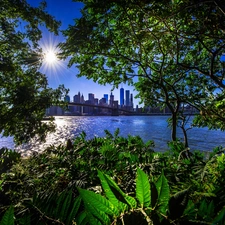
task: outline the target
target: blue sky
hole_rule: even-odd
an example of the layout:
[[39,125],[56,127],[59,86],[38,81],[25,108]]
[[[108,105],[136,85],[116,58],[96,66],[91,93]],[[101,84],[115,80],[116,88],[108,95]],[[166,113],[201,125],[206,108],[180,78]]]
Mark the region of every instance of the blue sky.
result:
[[[96,95],[94,96],[99,99],[103,97],[103,94],[110,94],[112,86],[108,85],[104,86],[93,82],[92,80],[88,80],[84,77],[80,78],[75,77],[79,72],[77,68],[74,66],[70,68],[67,67],[67,61],[60,61],[57,66],[50,66],[45,64],[41,67],[41,71],[47,75],[49,84],[50,87],[55,88],[59,86],[60,84],[64,84],[66,88],[69,88],[70,90],[69,94],[71,98],[80,91],[84,96],[85,99],[88,99],[88,93],[92,93]],[[74,2],[71,0],[46,0],[47,4],[46,10],[56,19],[61,21],[61,25],[60,30],[65,30],[69,24],[74,25],[74,18],[79,18],[81,15],[80,10],[83,6],[83,4],[79,2]],[[61,33],[59,36],[55,36],[51,33],[46,30],[47,29],[42,28],[43,32],[43,37],[40,42],[41,47],[49,49],[49,45],[55,47],[59,42],[64,42],[64,38]],[[133,87],[123,84],[123,88],[130,91],[135,97],[136,93]],[[37,7],[42,0],[26,0],[31,5]],[[119,101],[119,90],[115,89],[113,92],[115,99]],[[139,100],[134,98],[134,107],[138,104]]]

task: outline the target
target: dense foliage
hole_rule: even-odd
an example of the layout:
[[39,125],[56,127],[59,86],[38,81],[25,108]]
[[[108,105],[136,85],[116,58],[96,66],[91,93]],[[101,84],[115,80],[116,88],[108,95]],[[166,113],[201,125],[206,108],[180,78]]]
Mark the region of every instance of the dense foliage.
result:
[[154,151],[154,144],[151,140],[145,144],[139,136],[124,138],[119,136],[119,129],[113,135],[106,130],[106,137],[86,140],[84,132],[73,141],[69,140],[65,146],[61,145],[57,147],[53,146],[46,149],[43,153],[34,155],[28,158],[20,158],[18,153],[13,152],[3,149],[1,153],[2,159],[1,163],[0,192],[1,204],[0,202],[1,225],[11,224],[132,224],[224,224],[225,218],[225,194],[224,190],[225,180],[223,175],[225,168],[225,158],[224,149],[216,148],[212,153],[205,155],[198,151],[188,152],[181,142],[171,142],[167,151],[163,153]]
[[50,123],[46,124],[41,121],[44,117],[46,108],[59,102],[66,93],[66,89],[62,86],[55,90],[49,88],[46,76],[38,71],[43,59],[43,56],[39,47],[38,42],[42,36],[40,25],[44,25],[51,31],[57,34],[57,30],[59,23],[54,18],[44,11],[45,5],[44,1],[39,8],[32,7],[24,0],[15,0],[11,1],[5,0],[1,0],[0,5],[0,86],[0,133],[6,136],[13,136],[15,142],[19,144],[27,141],[31,138],[38,134],[42,141],[45,137],[47,132],[54,130],[54,124]]
[[[185,133],[186,118],[181,109],[188,105],[200,110],[201,114],[194,120],[197,125],[224,129],[224,86],[224,61],[222,57],[225,49],[224,40],[225,8],[222,0],[210,1],[203,0],[199,1],[190,0],[186,1],[139,1],[133,0],[99,1],[84,0],[85,7],[82,11],[82,17],[65,31],[67,39],[65,43],[60,45],[65,57],[71,55],[70,66],[77,63],[80,71],[79,76],[83,76],[103,84],[112,83],[116,88],[121,83],[126,82],[133,84],[138,91],[141,99],[146,105],[167,107],[171,110],[172,141],[165,152],[156,152],[152,141],[144,143],[139,136],[124,138],[119,136],[119,129],[113,134],[106,131],[106,137],[87,140],[85,133],[64,145],[49,147],[41,153],[23,159],[19,153],[4,148],[0,149],[0,225],[61,224],[86,224],[101,225],[110,224],[187,225],[208,224],[225,225],[225,156],[223,147],[219,147],[206,155],[198,151],[191,151],[184,144],[176,140],[176,128],[178,124]],[[38,72],[42,56],[37,43],[41,36],[39,25],[43,24],[50,30],[57,33],[59,23],[44,11],[45,3],[41,3],[40,8],[33,8],[23,0],[1,0],[0,5],[0,131],[6,136],[13,135],[16,143],[23,143],[38,134],[44,139],[46,132],[53,129],[53,123],[41,123],[46,108],[52,104],[57,103],[66,91],[63,86],[54,91],[48,87],[46,76]],[[22,32],[18,26],[23,26]]]
[[75,64],[79,68],[79,76],[84,76],[102,84],[111,83],[118,87],[119,83],[127,82],[134,85],[138,93],[138,97],[148,106],[168,107],[172,114],[172,140],[176,140],[176,125],[182,105],[188,105],[201,111],[201,115],[196,118],[195,124],[199,126],[207,126],[214,128],[225,129],[224,124],[225,118],[224,109],[225,87],[224,78],[225,74],[224,65],[224,56],[225,8],[222,0],[210,1],[203,0],[197,1],[193,0],[161,1],[156,0],[142,1],[131,0],[119,1],[103,1],[82,0],[85,6],[82,10],[82,17],[75,20],[75,24],[70,26],[64,33],[67,40],[61,46],[65,56],[71,56],[69,66]]

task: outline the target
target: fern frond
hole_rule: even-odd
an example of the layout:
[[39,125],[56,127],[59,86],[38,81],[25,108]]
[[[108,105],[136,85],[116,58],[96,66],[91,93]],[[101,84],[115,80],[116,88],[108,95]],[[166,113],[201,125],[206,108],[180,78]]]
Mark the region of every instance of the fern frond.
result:
[[2,219],[0,223],[0,225],[14,225],[14,210],[13,206],[10,206],[4,214]]

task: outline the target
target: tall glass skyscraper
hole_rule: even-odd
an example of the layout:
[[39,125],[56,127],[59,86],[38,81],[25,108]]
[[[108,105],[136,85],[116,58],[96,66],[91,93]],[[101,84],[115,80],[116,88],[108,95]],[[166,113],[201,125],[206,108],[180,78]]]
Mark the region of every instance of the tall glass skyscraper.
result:
[[130,91],[128,90],[126,90],[126,104],[124,105],[129,106],[130,102]]
[[110,101],[109,105],[112,106],[113,106],[114,96],[111,91],[110,97]]
[[130,97],[130,106],[133,107],[133,94],[131,92]]
[[108,104],[108,94],[104,94],[104,98],[106,99],[106,103]]
[[124,89],[122,88],[120,88],[120,106],[123,106],[124,104]]

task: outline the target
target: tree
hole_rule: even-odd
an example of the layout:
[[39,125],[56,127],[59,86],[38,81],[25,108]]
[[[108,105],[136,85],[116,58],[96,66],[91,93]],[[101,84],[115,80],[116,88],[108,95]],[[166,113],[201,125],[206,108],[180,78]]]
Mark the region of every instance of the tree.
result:
[[[46,109],[54,103],[60,103],[60,100],[67,90],[62,86],[55,90],[49,88],[46,76],[38,71],[43,59],[40,49],[38,45],[38,41],[41,37],[41,33],[39,25],[45,25],[48,29],[56,34],[59,24],[54,18],[44,11],[46,5],[43,1],[38,8],[31,7],[25,0],[1,0],[0,5],[1,12],[0,19],[0,106],[0,132],[5,136],[13,136],[15,143],[20,144],[27,141],[31,138],[38,134],[43,141],[48,131],[54,130],[54,126],[53,122],[47,124],[42,122]],[[22,31],[18,27],[23,27]]]
[[[224,30],[215,31],[215,26],[223,28],[225,19],[224,13],[218,5],[219,1],[156,1],[138,1],[132,0],[128,1],[83,1],[85,5],[81,18],[76,20],[74,26],[69,26],[64,35],[68,37],[66,42],[60,45],[64,52],[64,56],[72,56],[69,65],[78,64],[79,74],[102,84],[110,83],[117,87],[119,83],[126,82],[133,84],[139,92],[138,97],[147,105],[155,105],[167,106],[172,114],[172,139],[176,140],[176,126],[181,104],[189,105],[204,112],[206,103],[212,105],[206,109],[213,108],[211,98],[216,90],[220,90],[220,97],[225,95],[223,88],[224,64],[221,60],[222,53],[224,49]],[[202,26],[202,21],[206,21],[208,17],[210,22],[206,27]],[[219,119],[225,118],[224,113]],[[215,16],[215,22],[211,19]],[[199,10],[200,5],[203,10]]]

